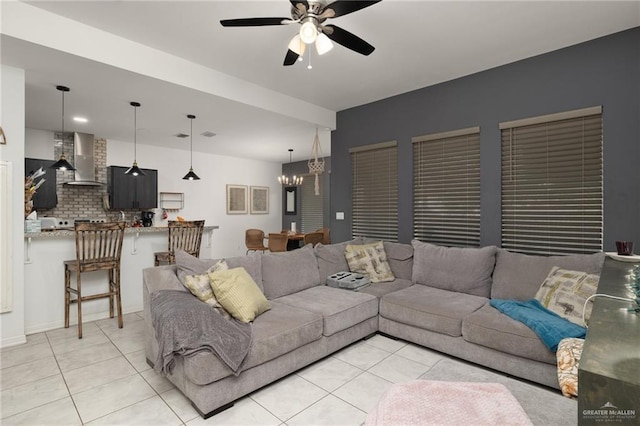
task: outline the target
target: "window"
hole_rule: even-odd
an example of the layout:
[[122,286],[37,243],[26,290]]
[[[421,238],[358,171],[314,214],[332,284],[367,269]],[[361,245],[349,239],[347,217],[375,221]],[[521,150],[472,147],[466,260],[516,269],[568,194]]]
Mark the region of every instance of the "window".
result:
[[352,236],[363,236],[390,241],[397,241],[398,227],[398,177],[397,154],[397,142],[393,141],[354,148],[350,149],[352,168]]
[[[302,205],[301,212],[302,232],[305,233],[312,232],[323,227],[324,227],[323,216],[323,188],[320,188],[320,194],[315,196],[315,175],[309,174],[311,175],[305,175],[301,189],[301,201]],[[319,177],[319,184],[323,183],[321,174]]]
[[480,242],[480,127],[471,128],[413,138],[413,208],[414,238],[434,244],[463,247],[478,247]]
[[510,250],[534,254],[553,254],[594,253],[602,250],[603,206],[602,145],[602,107],[590,108],[500,124],[502,139],[502,246]]

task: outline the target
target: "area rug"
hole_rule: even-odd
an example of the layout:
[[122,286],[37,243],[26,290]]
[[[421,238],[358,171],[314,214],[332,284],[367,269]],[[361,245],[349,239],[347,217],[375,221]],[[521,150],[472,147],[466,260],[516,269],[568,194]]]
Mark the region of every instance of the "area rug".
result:
[[365,422],[365,426],[385,425],[533,425],[519,403],[504,385],[497,383],[481,383],[416,380],[392,385],[368,415]]
[[534,425],[545,426],[568,426],[577,425],[577,400],[563,397],[559,390],[553,390],[543,386],[525,382],[517,379],[508,377],[504,375],[460,360],[444,359],[439,361],[418,379],[434,381],[465,382],[500,383],[506,386],[512,394],[519,402]]

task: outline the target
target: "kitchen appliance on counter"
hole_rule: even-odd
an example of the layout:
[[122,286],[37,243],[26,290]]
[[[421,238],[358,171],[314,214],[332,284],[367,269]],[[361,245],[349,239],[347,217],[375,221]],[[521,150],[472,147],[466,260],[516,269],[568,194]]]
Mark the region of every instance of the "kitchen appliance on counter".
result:
[[142,226],[145,227],[151,227],[153,224],[153,218],[155,214],[154,212],[150,211],[143,211],[141,214]]

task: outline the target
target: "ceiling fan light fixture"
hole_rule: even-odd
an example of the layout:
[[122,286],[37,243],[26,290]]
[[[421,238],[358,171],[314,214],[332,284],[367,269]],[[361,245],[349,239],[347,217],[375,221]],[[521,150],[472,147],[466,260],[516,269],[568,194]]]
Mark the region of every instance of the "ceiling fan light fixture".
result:
[[299,34],[302,41],[307,44],[311,44],[315,42],[318,36],[318,32],[316,24],[311,19],[307,19],[301,26]]
[[306,48],[306,44],[302,41],[299,34],[296,34],[292,39],[288,45],[288,49],[295,53],[300,57],[302,57],[304,53]]
[[318,55],[323,55],[333,49],[333,44],[331,40],[330,40],[326,34],[320,33],[317,38],[315,44]]

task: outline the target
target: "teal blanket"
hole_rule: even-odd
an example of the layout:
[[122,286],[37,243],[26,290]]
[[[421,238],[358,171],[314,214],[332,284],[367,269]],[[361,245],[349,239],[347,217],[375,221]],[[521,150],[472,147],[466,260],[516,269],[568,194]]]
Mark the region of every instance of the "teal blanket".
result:
[[553,352],[557,352],[557,346],[562,339],[570,337],[581,338],[586,335],[586,329],[563,318],[551,311],[545,308],[538,300],[534,299],[527,301],[492,299],[489,303],[501,312],[518,321],[522,322],[534,331],[548,348]]

